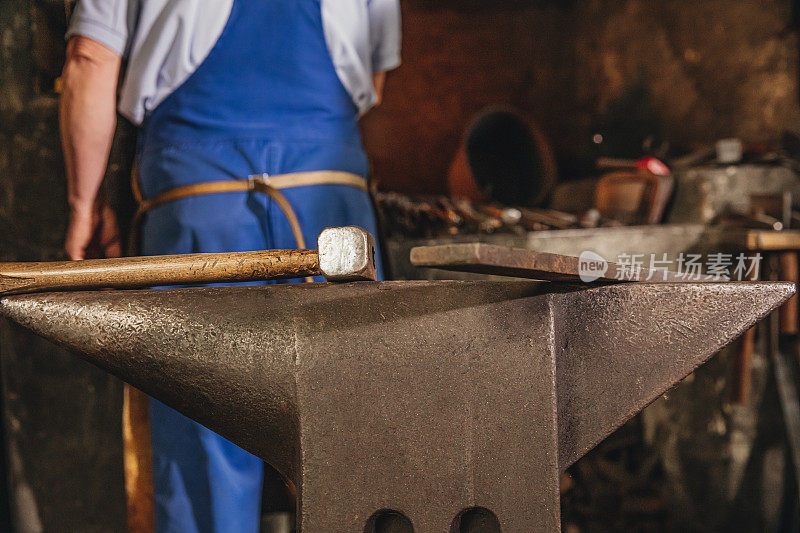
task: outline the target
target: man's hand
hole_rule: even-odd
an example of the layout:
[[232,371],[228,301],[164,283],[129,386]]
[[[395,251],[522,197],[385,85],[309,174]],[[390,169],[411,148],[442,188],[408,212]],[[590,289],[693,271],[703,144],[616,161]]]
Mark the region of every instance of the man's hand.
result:
[[78,210],[72,210],[65,240],[65,249],[70,259],[75,260],[108,257],[120,257],[122,252],[117,219],[112,209],[106,203],[96,203],[91,209],[82,211]]
[[382,101],[386,77],[386,72],[377,72],[372,75],[373,85],[377,98],[374,106],[380,105]]
[[75,36],[68,42],[67,59],[62,77],[64,87],[61,99],[60,118],[62,139],[68,183],[68,197],[70,208],[70,220],[65,241],[65,249],[71,258],[76,260],[92,257],[117,257],[121,255],[117,221],[111,209],[104,203],[98,200],[98,192],[104,176],[116,124],[116,89],[122,57],[100,43],[81,36]]

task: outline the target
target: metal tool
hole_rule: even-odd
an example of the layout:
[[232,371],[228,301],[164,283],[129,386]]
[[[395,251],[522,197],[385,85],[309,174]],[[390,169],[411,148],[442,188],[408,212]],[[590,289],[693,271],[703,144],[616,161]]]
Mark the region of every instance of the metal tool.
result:
[[351,226],[325,229],[318,235],[318,250],[273,250],[229,253],[215,253],[136,257],[74,261],[15,263],[0,263],[0,295],[58,290],[111,288],[137,288],[168,285],[244,282],[305,277],[322,275],[329,281],[376,280],[374,240],[371,234],[362,228]]
[[415,266],[465,272],[541,280],[571,282],[590,281],[608,282],[631,281],[666,282],[713,281],[727,281],[727,277],[698,276],[699,280],[662,269],[651,270],[635,264],[625,265],[606,261],[598,256],[594,259],[599,264],[586,266],[581,263],[589,260],[577,257],[481,243],[464,243],[415,247],[411,249],[410,256],[411,264]]
[[266,460],[295,484],[298,496],[297,522],[299,531],[390,531],[379,524],[401,523],[417,532],[463,531],[466,523],[491,524],[485,532],[559,531],[559,474],[627,419],[794,293],[791,283],[653,284],[631,283],[584,287],[529,281],[444,281],[218,287],[171,290],[111,291],[17,295],[0,299],[0,312],[21,325],[72,350]]

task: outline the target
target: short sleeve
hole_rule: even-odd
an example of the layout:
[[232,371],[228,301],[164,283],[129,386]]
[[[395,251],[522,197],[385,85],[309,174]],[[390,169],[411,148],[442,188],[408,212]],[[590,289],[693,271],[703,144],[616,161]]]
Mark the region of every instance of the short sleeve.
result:
[[399,0],[367,0],[372,52],[372,68],[373,72],[387,71],[396,68],[401,63],[401,20]]
[[129,36],[132,32],[138,7],[139,0],[80,0],[71,18],[66,37],[67,39],[76,35],[84,36],[97,41],[106,46],[121,56],[126,55]]

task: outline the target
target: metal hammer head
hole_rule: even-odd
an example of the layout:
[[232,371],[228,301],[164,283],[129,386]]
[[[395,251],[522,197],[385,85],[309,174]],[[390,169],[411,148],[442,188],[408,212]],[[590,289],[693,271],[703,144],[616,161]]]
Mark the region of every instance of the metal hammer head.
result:
[[367,280],[375,281],[377,277],[375,258],[375,242],[373,236],[362,228],[355,226],[327,228],[318,235],[318,249],[320,270],[327,280],[341,282]]

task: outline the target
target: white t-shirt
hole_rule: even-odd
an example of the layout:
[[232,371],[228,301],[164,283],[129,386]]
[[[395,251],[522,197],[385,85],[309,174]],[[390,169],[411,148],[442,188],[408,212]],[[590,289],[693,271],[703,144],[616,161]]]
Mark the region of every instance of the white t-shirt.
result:
[[[120,93],[119,111],[136,124],[140,124],[148,112],[152,110],[191,75],[203,61],[219,37],[231,12],[233,0],[80,0],[70,23],[67,36],[82,35],[98,41],[127,59],[127,66]],[[371,74],[393,69],[400,64],[400,17],[399,0],[320,0],[325,37],[337,74],[362,114],[377,102]]]

